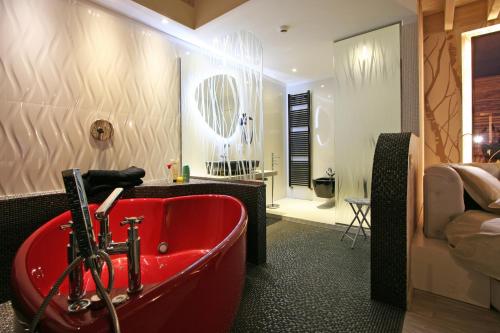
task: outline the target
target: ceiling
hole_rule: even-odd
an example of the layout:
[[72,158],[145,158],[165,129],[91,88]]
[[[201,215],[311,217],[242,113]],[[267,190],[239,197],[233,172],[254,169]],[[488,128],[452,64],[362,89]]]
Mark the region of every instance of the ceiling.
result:
[[[175,22],[162,26],[158,18],[148,10],[129,0],[92,0],[147,23],[179,38],[197,44],[210,45],[212,40],[230,32],[245,30],[253,32],[262,42],[264,53],[264,74],[286,84],[294,84],[331,77],[333,69],[333,41],[403,20],[416,20],[416,0],[267,0],[251,0],[246,2],[195,30],[190,29]],[[279,33],[279,25],[290,25],[288,33]],[[296,72],[291,71],[295,68]]]
[[[199,38],[208,41],[226,32],[241,30],[247,30],[253,32],[261,41],[263,45],[265,74],[285,83],[292,84],[332,77],[333,47],[333,41],[399,21],[404,18],[416,17],[416,0],[293,0],[250,0],[222,16],[199,28],[194,32]],[[279,26],[284,24],[289,25],[291,29],[286,33],[279,33]],[[293,67],[298,71],[292,72]]]
[[[445,0],[423,0],[422,3],[422,10],[425,16],[426,15],[431,15],[443,11],[445,7]],[[479,0],[455,0],[454,3],[456,7],[459,7]]]

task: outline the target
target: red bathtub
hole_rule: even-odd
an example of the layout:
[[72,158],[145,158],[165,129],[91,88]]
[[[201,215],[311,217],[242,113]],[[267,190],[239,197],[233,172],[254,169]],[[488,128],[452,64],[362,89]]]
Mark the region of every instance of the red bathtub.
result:
[[[126,241],[128,228],[118,225],[126,216],[144,216],[143,223],[139,227],[141,242],[141,260],[143,291],[130,297],[128,301],[116,307],[122,332],[139,332],[143,333],[162,332],[226,332],[230,330],[241,298],[245,275],[247,213],[242,203],[233,197],[218,195],[199,195],[162,199],[138,199],[120,200],[110,214],[110,227],[114,241]],[[59,226],[70,221],[70,213],[66,212],[45,224],[25,241],[15,257],[12,275],[12,284],[15,295],[14,302],[19,318],[31,318],[58,277],[67,266],[66,249],[69,231],[61,231]],[[68,284],[66,280],[46,310],[39,325],[40,332],[111,332],[110,318],[107,309],[91,310],[76,314],[68,314],[67,309]],[[115,285],[111,296],[127,293],[127,260],[125,255],[112,256],[115,273]],[[84,277],[88,297],[95,293],[95,287],[88,271]],[[158,245],[163,242],[168,243],[168,251],[164,254],[159,253]],[[107,273],[103,271],[103,281],[107,286]],[[96,236],[99,231],[98,223],[94,221]],[[97,205],[90,205],[91,215],[96,209]]]

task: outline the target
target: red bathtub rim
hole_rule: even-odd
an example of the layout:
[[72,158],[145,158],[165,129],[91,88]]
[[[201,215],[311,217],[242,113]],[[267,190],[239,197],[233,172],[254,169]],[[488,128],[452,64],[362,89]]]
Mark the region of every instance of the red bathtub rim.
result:
[[[241,212],[239,220],[233,229],[223,240],[204,255],[183,270],[170,277],[164,281],[156,284],[145,292],[137,294],[137,298],[142,298],[148,295],[152,295],[167,284],[173,283],[178,279],[183,276],[195,273],[201,267],[205,265],[225,249],[233,244],[245,233],[248,220],[247,210],[242,202],[233,196],[216,194],[200,194],[165,198],[137,198],[125,199],[119,200],[124,202],[145,201],[161,201],[159,202],[190,200],[198,198],[215,198],[228,199],[237,203],[241,208]],[[42,304],[43,298],[41,294],[31,281],[27,267],[27,256],[35,239],[48,230],[55,219],[64,214],[69,214],[68,210],[45,223],[27,238],[23,243],[17,252],[12,265],[11,284],[18,302],[13,303],[21,306],[22,314],[32,317],[37,310],[34,304]],[[118,309],[119,313],[126,309],[131,303],[127,302]],[[49,303],[46,313],[50,311],[52,304]],[[20,294],[21,285],[23,290],[23,295]],[[89,206],[97,206],[95,203]],[[124,313],[125,317],[128,313]],[[23,269],[18,270],[18,267]]]

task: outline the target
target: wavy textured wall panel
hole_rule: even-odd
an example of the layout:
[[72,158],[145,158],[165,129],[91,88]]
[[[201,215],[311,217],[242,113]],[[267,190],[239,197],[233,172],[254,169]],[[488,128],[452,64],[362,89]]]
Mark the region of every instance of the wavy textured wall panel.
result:
[[441,163],[456,163],[461,161],[461,152],[460,145],[462,129],[461,105],[461,75],[457,55],[457,51],[453,36],[443,32],[425,36],[424,42],[424,56],[425,66],[424,70],[425,80],[425,93],[424,97],[425,107],[425,164],[430,165]]
[[[146,168],[146,179],[159,179],[165,177],[164,163],[173,158],[179,158],[180,149],[179,94],[179,70],[175,47],[164,35],[135,22],[84,1],[64,0],[0,0],[0,142],[0,196],[61,189],[62,185],[60,171],[67,168],[76,167],[83,169],[119,169],[134,165]],[[115,133],[110,142],[94,141],[89,132],[91,123],[98,119],[108,119],[114,126]]]

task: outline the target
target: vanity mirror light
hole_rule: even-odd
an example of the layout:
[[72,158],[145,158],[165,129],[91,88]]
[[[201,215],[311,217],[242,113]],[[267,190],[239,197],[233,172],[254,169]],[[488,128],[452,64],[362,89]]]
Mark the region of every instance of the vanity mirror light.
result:
[[237,84],[236,80],[233,76],[224,74],[218,74],[205,79],[196,87],[195,94],[195,99],[197,104],[198,110],[209,127],[219,135],[225,138],[231,137],[235,132],[237,128],[239,117],[240,102],[238,94]]

